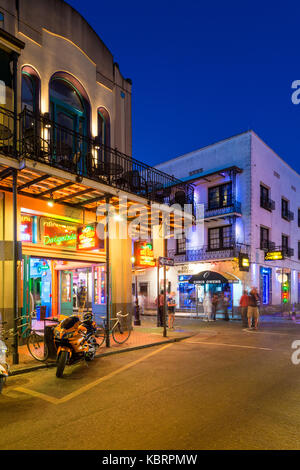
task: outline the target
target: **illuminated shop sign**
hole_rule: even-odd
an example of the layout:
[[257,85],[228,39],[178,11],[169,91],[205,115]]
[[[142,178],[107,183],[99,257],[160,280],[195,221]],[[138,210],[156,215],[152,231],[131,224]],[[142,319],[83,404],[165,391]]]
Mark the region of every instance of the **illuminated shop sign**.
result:
[[283,283],[282,284],[282,291],[281,295],[282,299],[282,303],[288,303],[290,298],[290,289],[289,282],[287,281]]
[[62,221],[58,221],[51,219],[41,219],[41,223],[42,241],[45,246],[55,246],[63,248],[63,249],[76,250],[77,234],[77,226],[73,224],[72,225]]
[[283,252],[278,250],[279,251],[266,252],[265,257],[265,261],[283,260],[284,259]]
[[33,240],[33,217],[25,215],[21,215],[21,225],[20,229],[21,233],[21,241],[24,242],[32,242]]
[[249,256],[246,254],[240,253],[239,258],[239,267],[240,271],[249,271],[250,263]]
[[134,248],[135,266],[139,266],[152,267],[156,266],[153,249],[153,244],[150,242],[135,242]]
[[104,240],[100,239],[97,234],[97,226],[96,222],[91,224],[85,225],[77,229],[77,250],[93,250],[104,249]]

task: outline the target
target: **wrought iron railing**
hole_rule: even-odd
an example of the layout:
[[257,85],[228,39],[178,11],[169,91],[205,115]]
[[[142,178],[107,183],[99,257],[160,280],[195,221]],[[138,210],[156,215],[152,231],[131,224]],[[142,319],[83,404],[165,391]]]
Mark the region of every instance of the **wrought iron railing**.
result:
[[18,158],[29,158],[77,175],[79,182],[81,178],[86,177],[146,198],[151,201],[170,205],[176,203],[181,205],[190,204],[193,210],[194,200],[194,189],[192,185],[181,181],[165,173],[119,151],[104,145],[97,140],[73,131],[50,120],[48,115],[43,116],[32,114],[25,108],[18,118],[18,136],[17,155],[13,155],[12,137],[13,133],[14,114],[0,107],[0,152]]
[[216,217],[226,215],[232,213],[242,214],[241,213],[241,203],[233,199],[230,199],[227,204],[221,207],[220,206],[216,206],[209,204],[205,204],[204,210],[205,210],[204,214],[205,218]]
[[220,259],[229,259],[238,257],[240,253],[245,253],[250,254],[249,247],[248,245],[232,242],[230,246],[212,250],[207,246],[197,249],[186,250],[186,252],[181,254],[177,254],[176,249],[172,249],[168,250],[168,256],[175,259],[173,260],[176,262],[204,261]]
[[260,206],[265,209],[269,211],[271,211],[275,210],[275,201],[274,201],[269,198],[261,197],[260,200]]
[[294,220],[294,213],[292,211],[286,210],[282,210],[282,218],[288,221],[289,222]]

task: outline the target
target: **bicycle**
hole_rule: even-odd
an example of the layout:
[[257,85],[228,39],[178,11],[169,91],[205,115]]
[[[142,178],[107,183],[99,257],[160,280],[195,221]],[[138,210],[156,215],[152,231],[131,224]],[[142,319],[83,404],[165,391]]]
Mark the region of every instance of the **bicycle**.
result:
[[116,317],[109,320],[114,323],[107,333],[107,322],[103,320],[103,326],[97,329],[96,336],[99,348],[103,343],[108,334],[112,336],[115,342],[119,344],[122,344],[128,340],[131,334],[131,330],[128,323],[124,321],[130,314],[122,314],[121,311],[116,313]]
[[31,356],[38,361],[43,362],[47,360],[49,354],[47,346],[44,341],[44,334],[42,335],[38,332],[41,330],[36,330],[31,327],[31,323],[28,319],[36,318],[36,312],[34,311],[29,314],[29,318],[25,315],[17,318],[17,321],[20,321],[24,319],[28,320],[27,323],[22,323],[16,327],[17,330],[15,334],[13,328],[8,331],[9,336],[12,337],[19,335],[19,337],[25,339],[27,348]]

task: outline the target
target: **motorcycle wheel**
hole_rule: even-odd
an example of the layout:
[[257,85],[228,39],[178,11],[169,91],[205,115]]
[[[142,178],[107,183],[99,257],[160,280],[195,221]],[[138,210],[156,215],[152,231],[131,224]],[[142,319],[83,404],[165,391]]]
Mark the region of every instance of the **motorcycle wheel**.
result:
[[0,393],[1,393],[5,382],[5,378],[4,376],[0,376]]
[[68,359],[69,355],[68,351],[62,351],[59,356],[57,363],[56,377],[61,378],[63,375],[64,370]]

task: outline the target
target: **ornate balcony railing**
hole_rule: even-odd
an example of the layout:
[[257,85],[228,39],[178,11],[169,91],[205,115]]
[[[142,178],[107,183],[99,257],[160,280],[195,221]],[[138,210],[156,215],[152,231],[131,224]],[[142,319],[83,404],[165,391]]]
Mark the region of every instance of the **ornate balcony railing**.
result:
[[234,240],[230,246],[212,250],[207,246],[197,249],[186,250],[186,253],[178,254],[175,249],[168,250],[168,256],[174,259],[175,263],[185,262],[200,261],[207,261],[219,259],[230,259],[238,257],[240,252],[249,254],[249,245],[235,243]]
[[260,249],[264,251],[275,251],[276,247],[276,244],[274,242],[267,240],[262,240],[260,244]]
[[275,201],[274,201],[269,198],[260,197],[260,206],[265,209],[269,211],[271,211],[275,210]]
[[289,247],[283,246],[278,248],[279,251],[282,251],[283,255],[288,258],[290,258],[294,256],[294,249]]
[[13,154],[13,138],[14,114],[0,107],[0,152],[18,159],[27,158],[52,166],[77,175],[79,182],[83,176],[146,198],[151,201],[170,205],[176,203],[181,205],[190,204],[193,209],[194,201],[194,189],[192,185],[181,181],[132,157],[122,153],[116,148],[105,146],[96,140],[73,131],[50,120],[48,116],[34,115],[25,109],[18,117],[17,121],[18,129],[17,156]]
[[205,218],[218,217],[222,217],[223,215],[227,215],[232,213],[236,213],[241,215],[241,203],[232,199],[224,206],[220,207],[208,204],[205,204],[204,211],[204,216]]
[[289,222],[294,220],[294,213],[292,211],[286,210],[282,210],[282,218],[288,221]]

